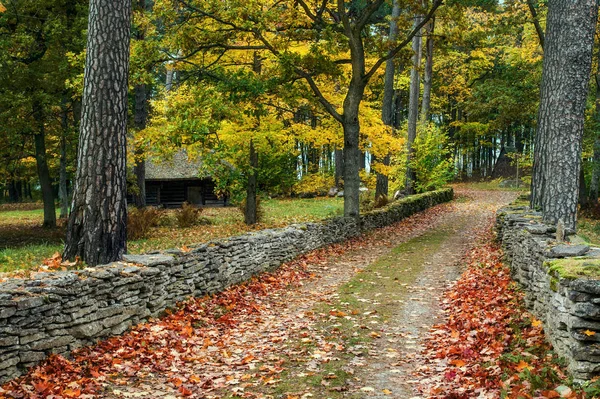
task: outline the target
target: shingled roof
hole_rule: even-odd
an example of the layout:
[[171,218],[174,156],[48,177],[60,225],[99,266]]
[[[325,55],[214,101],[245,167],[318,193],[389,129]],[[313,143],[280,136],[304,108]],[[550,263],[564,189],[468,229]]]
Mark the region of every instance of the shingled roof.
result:
[[179,152],[175,153],[171,159],[164,160],[154,157],[146,160],[146,180],[171,180],[194,179],[199,178],[199,170],[202,164],[201,160],[189,160],[186,150],[180,150]]

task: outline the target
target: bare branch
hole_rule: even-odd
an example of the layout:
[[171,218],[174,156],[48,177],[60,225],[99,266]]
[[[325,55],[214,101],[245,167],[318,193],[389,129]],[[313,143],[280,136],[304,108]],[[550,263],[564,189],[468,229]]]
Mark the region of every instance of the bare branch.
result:
[[360,32],[368,22],[371,17],[383,4],[386,0],[376,0],[368,5],[363,11],[360,16],[358,20],[355,29]]
[[544,48],[544,32],[540,24],[536,10],[532,0],[526,0],[528,7],[530,11],[535,29],[538,36],[541,47]]
[[418,34],[423,26],[425,26],[433,16],[438,8],[443,4],[443,0],[435,0],[431,8],[419,24],[417,24],[407,37],[400,43],[396,47],[389,51],[387,55],[379,59],[371,68],[368,73],[364,75],[363,80],[366,84],[370,80],[381,65],[388,60],[394,58],[403,47],[410,43],[414,36]]

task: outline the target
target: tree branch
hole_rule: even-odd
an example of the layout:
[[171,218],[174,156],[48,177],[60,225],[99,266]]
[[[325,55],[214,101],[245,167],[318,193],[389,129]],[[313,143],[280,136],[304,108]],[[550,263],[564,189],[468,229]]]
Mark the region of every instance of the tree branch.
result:
[[376,0],[370,4],[364,9],[359,18],[356,25],[356,30],[361,31],[368,22],[371,17],[383,4],[386,0]]
[[433,16],[438,8],[443,4],[443,0],[435,0],[431,8],[419,24],[415,26],[415,27],[405,39],[394,48],[388,52],[386,56],[379,59],[363,77],[363,81],[366,83],[371,79],[379,67],[385,62],[390,59],[394,58],[401,49],[409,43],[410,43],[414,36],[418,34],[423,26],[425,26]]
[[535,29],[538,36],[541,47],[544,49],[544,32],[540,24],[538,17],[537,12],[533,3],[533,0],[526,0],[528,7],[530,11]]

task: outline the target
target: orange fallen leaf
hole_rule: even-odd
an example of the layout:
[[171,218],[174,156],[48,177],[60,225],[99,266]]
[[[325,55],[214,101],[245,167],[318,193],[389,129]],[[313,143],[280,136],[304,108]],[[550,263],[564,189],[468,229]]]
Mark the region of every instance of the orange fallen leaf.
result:
[[593,336],[597,333],[595,331],[587,330],[583,330],[585,331],[581,332],[587,336]]

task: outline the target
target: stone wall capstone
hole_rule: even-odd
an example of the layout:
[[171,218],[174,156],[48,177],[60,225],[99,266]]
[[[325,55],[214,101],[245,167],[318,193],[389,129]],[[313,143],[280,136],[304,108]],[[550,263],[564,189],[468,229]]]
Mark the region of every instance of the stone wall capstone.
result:
[[454,198],[451,188],[403,198],[383,208],[361,215],[359,223],[354,219],[339,217],[316,223],[295,224],[284,228],[264,230],[189,247],[191,251],[169,250],[141,255],[126,255],[124,261],[82,270],[37,273],[30,279],[13,279],[0,283],[0,382],[5,382],[19,375],[52,353],[66,354],[77,348],[92,344],[105,337],[121,334],[137,323],[158,316],[168,308],[192,296],[200,296],[221,291],[231,285],[242,282],[259,273],[276,268],[287,261],[318,248],[354,237],[365,231],[392,224],[420,211]]
[[543,322],[545,334],[558,354],[567,360],[569,373],[577,380],[588,380],[600,374],[600,249],[591,247],[575,236],[568,237],[571,242],[563,243],[556,242],[556,228],[542,223],[542,214],[524,206],[511,206],[498,211],[496,228],[498,239],[501,241],[507,263],[510,267],[512,276],[524,290],[526,306]]

